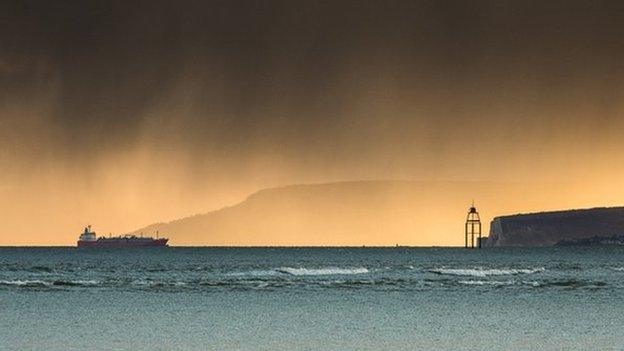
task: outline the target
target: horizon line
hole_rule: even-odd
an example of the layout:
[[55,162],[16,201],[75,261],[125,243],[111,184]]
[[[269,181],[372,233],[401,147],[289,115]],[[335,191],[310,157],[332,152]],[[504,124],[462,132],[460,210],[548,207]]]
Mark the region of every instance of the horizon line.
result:
[[[82,250],[89,250],[93,249],[98,250],[105,250],[112,249],[117,250],[122,249],[155,249],[178,248],[463,248],[465,247],[462,245],[453,246],[449,245],[428,245],[424,246],[410,245],[333,245],[174,245],[176,246],[158,247],[151,248],[149,247],[123,248],[79,248]],[[76,245],[65,245],[0,245],[0,249],[9,248],[78,248]]]

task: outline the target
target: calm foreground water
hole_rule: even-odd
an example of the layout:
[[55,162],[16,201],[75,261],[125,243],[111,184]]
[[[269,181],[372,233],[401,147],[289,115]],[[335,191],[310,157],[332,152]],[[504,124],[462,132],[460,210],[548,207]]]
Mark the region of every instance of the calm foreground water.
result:
[[0,350],[394,350],[624,350],[624,247],[604,248],[490,249],[477,250],[422,248],[175,248],[120,251],[66,248],[0,248]]

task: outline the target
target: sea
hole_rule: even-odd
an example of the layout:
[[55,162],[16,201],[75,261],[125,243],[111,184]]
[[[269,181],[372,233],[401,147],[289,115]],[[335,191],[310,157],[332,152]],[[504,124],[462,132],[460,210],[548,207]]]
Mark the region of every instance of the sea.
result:
[[59,350],[254,350],[624,350],[624,247],[485,248],[480,250],[455,248],[218,248],[81,249],[69,248],[0,248],[0,351]]

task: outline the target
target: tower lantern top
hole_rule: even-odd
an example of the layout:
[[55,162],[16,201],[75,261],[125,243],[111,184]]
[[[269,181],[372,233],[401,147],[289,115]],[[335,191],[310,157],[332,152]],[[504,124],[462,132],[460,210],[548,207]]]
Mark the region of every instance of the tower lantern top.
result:
[[475,204],[474,200],[473,200],[469,209],[469,213],[477,213],[478,215],[478,212],[475,206]]

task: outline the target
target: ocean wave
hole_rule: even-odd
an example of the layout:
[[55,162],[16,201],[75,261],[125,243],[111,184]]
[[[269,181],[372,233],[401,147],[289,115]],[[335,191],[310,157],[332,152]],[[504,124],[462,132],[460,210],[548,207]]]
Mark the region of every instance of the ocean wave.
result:
[[54,272],[54,269],[50,267],[46,266],[34,266],[27,270],[32,271],[41,272],[45,272],[49,273]]
[[624,272],[624,267],[612,267],[613,270],[617,271]]
[[486,280],[476,279],[474,280],[460,280],[456,282],[457,284],[473,286],[488,286],[492,287],[515,286],[529,286],[535,288],[555,288],[578,289],[597,289],[605,287],[609,285],[605,282],[600,281],[582,280],[571,279],[567,280],[537,281],[502,280]]
[[178,281],[160,281],[140,280],[136,280],[138,281],[134,281],[130,284],[137,286],[154,287],[179,287],[186,286],[188,282]]
[[67,287],[95,286],[100,284],[100,282],[92,280],[68,280],[70,281],[62,280],[47,281],[39,280],[0,280],[0,285],[8,286],[23,287],[56,287],[69,286]]
[[58,280],[52,282],[52,285],[57,286],[74,286],[78,287],[83,286],[95,286],[100,284],[100,282],[93,280],[80,280],[70,281]]
[[541,285],[542,284],[536,281],[522,281],[522,284],[527,285],[534,287],[540,287]]
[[51,267],[45,266],[30,266],[26,265],[8,264],[0,264],[0,271],[17,272],[23,271],[26,272],[34,272],[51,273],[55,271],[55,269]]
[[0,280],[0,285],[8,286],[27,287],[41,287],[52,286],[52,283],[39,280]]
[[329,275],[350,275],[370,273],[368,269],[363,267],[357,268],[339,268],[333,267],[312,269],[308,268],[302,268],[283,267],[275,270],[278,272],[296,276],[306,276]]
[[545,268],[541,267],[540,268],[524,269],[485,269],[481,268],[467,269],[461,269],[439,268],[429,270],[429,272],[442,275],[466,276],[481,277],[493,276],[510,275],[531,274],[545,271]]
[[275,276],[280,274],[281,273],[277,270],[249,270],[251,271],[235,272],[228,273],[225,275],[234,277],[245,276],[263,277],[266,276]]
[[496,281],[476,280],[462,280],[458,282],[459,284],[468,285],[477,285],[482,286],[486,285],[497,286],[514,285],[515,281],[511,280],[507,281]]
[[549,281],[544,282],[540,282],[539,285],[535,285],[538,287],[551,287],[570,288],[574,289],[575,288],[592,288],[594,289],[606,287],[608,285],[606,282],[598,281],[580,280],[571,279],[567,280]]
[[[377,277],[370,275],[358,276],[346,274],[347,268],[340,268],[344,276],[329,276],[324,273],[331,272],[335,274],[335,269],[326,268],[320,272],[313,271],[308,273],[324,274],[321,278],[315,276],[303,277],[292,279],[278,277],[267,279],[248,278],[232,279],[193,279],[189,280],[167,279],[105,280],[101,281],[93,280],[23,280],[0,280],[0,289],[26,289],[55,291],[60,290],[85,289],[122,289],[126,290],[174,292],[191,291],[213,291],[222,290],[237,291],[260,290],[293,289],[367,289],[383,291],[408,290],[439,290],[454,289],[461,286],[465,289],[474,288],[492,289],[509,288],[520,288],[524,287],[542,289],[585,289],[592,290],[610,287],[610,283],[605,281],[580,279],[547,279],[525,280],[516,277],[504,279],[491,277],[477,277],[455,278],[449,277],[424,279],[417,277]],[[351,268],[349,272],[364,272],[364,269]],[[303,271],[295,271],[302,275]]]
[[315,268],[305,268],[301,267],[297,268],[293,267],[280,267],[280,268],[261,270],[253,270],[227,273],[226,276],[233,277],[268,277],[288,275],[297,276],[310,276],[333,275],[349,275],[369,273],[368,269],[363,267],[357,268],[341,268],[337,267]]

